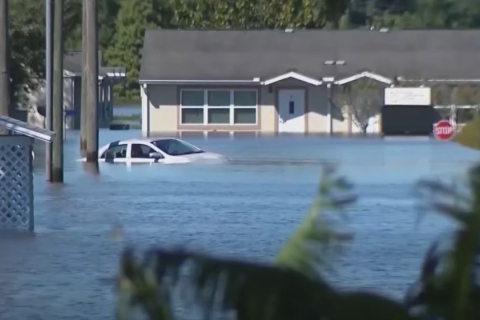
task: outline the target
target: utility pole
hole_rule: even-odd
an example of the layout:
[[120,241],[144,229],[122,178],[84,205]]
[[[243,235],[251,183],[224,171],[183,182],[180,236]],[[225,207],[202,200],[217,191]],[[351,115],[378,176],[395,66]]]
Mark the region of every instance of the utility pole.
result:
[[[8,18],[8,0],[0,0],[0,115],[5,116],[9,116],[10,90],[10,80],[8,62],[9,64],[9,38],[8,25],[9,27]],[[0,129],[0,134],[7,134],[6,130]]]
[[98,33],[97,28],[97,0],[84,0],[86,3],[86,44],[87,48],[86,53],[86,72],[87,90],[86,94],[87,106],[87,139],[86,158],[87,162],[98,163],[98,137],[99,133],[98,122],[98,44],[97,37]]
[[63,47],[63,0],[55,0],[54,9],[54,37],[53,45],[54,49],[53,66],[53,108],[52,112],[53,118],[53,131],[56,133],[53,140],[52,147],[52,182],[63,182],[63,112],[63,56],[64,52]]
[[87,50],[88,46],[87,43],[88,41],[86,33],[87,27],[86,17],[87,15],[86,11],[87,1],[83,0],[82,3],[82,73],[81,94],[80,125],[80,149],[83,155],[86,150],[87,126],[87,111],[88,107],[87,94]]
[[[46,66],[46,77],[45,100],[46,104],[45,117],[46,115],[45,122],[46,129],[52,131],[52,83],[52,60],[53,54],[52,31],[53,23],[52,18],[53,0],[45,0],[46,13]],[[46,143],[46,157],[45,161],[46,167],[46,177],[47,181],[52,181],[52,146],[50,143]]]

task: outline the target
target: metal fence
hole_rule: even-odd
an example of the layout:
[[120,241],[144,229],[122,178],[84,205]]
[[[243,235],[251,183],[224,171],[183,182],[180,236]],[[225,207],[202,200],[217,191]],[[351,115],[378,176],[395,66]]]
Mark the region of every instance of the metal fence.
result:
[[25,229],[33,232],[34,226],[33,201],[33,178],[32,151],[33,139],[26,136],[0,136],[0,229]]

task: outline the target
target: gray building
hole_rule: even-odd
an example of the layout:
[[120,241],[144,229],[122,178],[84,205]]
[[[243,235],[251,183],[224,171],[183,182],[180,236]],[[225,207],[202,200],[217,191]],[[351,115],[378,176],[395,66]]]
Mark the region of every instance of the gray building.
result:
[[[329,103],[329,96],[335,86],[341,86],[365,77],[381,82],[388,87],[389,102],[395,94],[395,103],[382,107],[382,112],[371,121],[370,132],[398,131],[407,133],[428,131],[436,117],[429,87],[437,84],[454,83],[480,83],[480,69],[476,68],[480,62],[480,30],[416,30],[402,31],[354,30],[181,30],[148,30],[145,36],[140,76],[142,99],[142,129],[145,134],[158,132],[207,131],[248,131],[265,132],[340,133],[355,132],[348,115],[339,107]],[[428,89],[417,90],[421,86]]]
[[[82,51],[69,51],[65,53],[64,64],[64,88],[63,86],[64,96],[65,122],[67,129],[80,129],[81,97],[82,75]],[[99,77],[98,81],[99,107],[99,118],[101,126],[107,124],[113,118],[113,86],[118,83],[123,81],[125,77],[125,67],[108,67],[103,65],[102,54],[100,50],[99,55]],[[29,100],[30,104],[33,108],[29,112],[29,122],[42,126],[44,122],[45,108],[45,87],[43,84],[40,89],[30,95]]]

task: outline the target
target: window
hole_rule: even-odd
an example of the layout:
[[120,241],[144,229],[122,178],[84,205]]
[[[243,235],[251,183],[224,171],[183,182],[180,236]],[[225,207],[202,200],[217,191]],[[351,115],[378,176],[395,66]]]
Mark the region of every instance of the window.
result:
[[197,90],[181,90],[181,114],[180,116],[181,124],[198,125],[255,125],[257,122],[257,90],[247,89],[227,90],[223,89]]
[[132,144],[131,151],[131,158],[150,158],[150,153],[156,153],[156,151],[147,145],[143,144]]
[[183,91],[182,94],[182,105],[189,106],[203,106],[204,104],[204,92],[200,90],[195,90],[197,91]]
[[179,140],[175,139],[164,139],[160,140],[156,140],[151,143],[167,154],[172,156],[183,155],[198,153],[203,153],[204,151],[194,146]]
[[103,158],[111,159],[120,158],[126,158],[127,145],[114,145],[116,146],[111,146],[104,154],[102,157]]

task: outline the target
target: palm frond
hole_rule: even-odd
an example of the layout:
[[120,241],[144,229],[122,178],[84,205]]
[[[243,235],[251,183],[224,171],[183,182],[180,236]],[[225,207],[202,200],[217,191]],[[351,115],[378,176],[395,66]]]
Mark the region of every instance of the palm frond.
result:
[[176,319],[180,316],[172,312],[174,304],[172,300],[173,286],[179,286],[181,294],[179,298],[191,309],[195,305],[200,306],[205,319],[219,318],[217,311],[232,314],[235,320],[309,320],[314,319],[347,320],[365,319],[374,320],[411,320],[405,309],[401,304],[373,294],[359,293],[337,292],[321,279],[313,279],[293,270],[267,265],[236,260],[215,258],[185,251],[171,251],[158,249],[150,252],[140,261],[136,260],[131,251],[126,251],[123,256],[119,289],[123,292],[118,311],[128,315],[132,314],[129,306],[139,307],[151,319]]
[[[442,196],[434,202],[434,207],[442,214],[456,221],[460,228],[455,232],[450,248],[446,250],[439,250],[443,241],[440,240],[433,244],[426,256],[421,276],[417,284],[416,291],[411,291],[407,297],[409,307],[422,308],[425,314],[447,320],[467,320],[480,319],[480,285],[478,277],[480,270],[478,262],[480,258],[480,166],[476,166],[470,171],[468,185],[471,200],[467,202],[465,195],[461,195],[455,188],[444,185],[439,188],[439,184],[425,184],[423,185]],[[460,207],[458,203],[464,204]]]
[[278,266],[292,269],[303,274],[314,278],[319,276],[318,271],[318,266],[325,263],[330,257],[325,257],[326,250],[319,250],[323,248],[335,248],[335,245],[339,244],[351,239],[351,235],[344,232],[339,232],[334,229],[322,215],[325,211],[330,210],[341,211],[348,205],[355,201],[356,197],[348,192],[352,187],[345,179],[335,177],[333,168],[326,166],[323,172],[322,179],[319,186],[317,197],[312,205],[309,213],[304,221],[288,240],[277,255],[276,264]]

